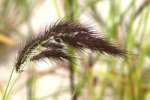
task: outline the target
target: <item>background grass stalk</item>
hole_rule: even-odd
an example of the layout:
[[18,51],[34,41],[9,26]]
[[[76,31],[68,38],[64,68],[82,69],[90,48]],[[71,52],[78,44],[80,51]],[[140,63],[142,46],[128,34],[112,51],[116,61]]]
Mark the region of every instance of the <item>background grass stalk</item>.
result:
[[[77,19],[78,12],[77,11],[78,4],[78,0],[65,0],[65,8],[66,16],[65,14],[66,18],[66,19],[71,20]],[[69,65],[70,75],[70,87],[72,96],[72,100],[77,100],[78,97],[76,92],[75,89],[76,88],[75,85],[75,69],[74,71],[75,67],[75,64],[71,62],[76,62],[75,59],[71,59],[70,66]],[[71,55],[75,55],[75,49],[74,49],[70,47],[69,51],[68,51]]]

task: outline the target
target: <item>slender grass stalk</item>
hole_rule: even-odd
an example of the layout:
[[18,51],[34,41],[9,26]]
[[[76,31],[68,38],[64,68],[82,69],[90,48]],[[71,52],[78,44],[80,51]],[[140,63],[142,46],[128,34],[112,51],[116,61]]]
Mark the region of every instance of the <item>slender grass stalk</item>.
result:
[[10,85],[12,81],[15,70],[15,67],[13,67],[13,68],[10,75],[9,79],[7,83],[6,88],[3,95],[2,100],[7,100],[8,96],[9,96],[9,92],[12,90],[10,89],[12,86],[10,88]]
[[142,52],[139,56],[138,62],[139,61],[138,65],[139,65],[136,71],[136,75],[135,73],[137,79],[137,83],[138,93],[137,94],[138,98],[142,99],[143,97],[144,99],[144,93],[142,91],[142,82],[143,84],[141,73],[140,72],[144,66],[144,62],[146,54],[145,56],[145,51],[146,50],[142,49],[142,47],[144,43],[142,42],[144,42],[144,38],[146,34],[146,30],[147,22],[149,14],[149,9],[145,9],[145,12],[142,13],[141,19],[144,19],[140,22],[143,24],[139,24],[139,27],[142,27],[141,32],[140,30],[137,32],[142,33],[138,35],[141,35],[140,41],[141,41],[138,48],[140,53],[141,52]]
[[[78,1],[76,0],[72,1],[74,0],[65,0],[66,8],[65,7],[66,14],[66,18],[70,20],[74,20],[77,16],[75,15],[77,15],[77,11]],[[72,100],[77,100],[78,97],[76,92],[75,89],[76,88],[75,85],[75,69],[74,71],[75,67],[76,67],[74,63],[70,63],[70,67],[69,65],[70,71],[70,86],[72,98]],[[72,48],[70,48],[68,52],[72,55],[75,55],[75,50]],[[76,62],[75,59],[71,59],[72,61],[70,62]]]
[[36,87],[35,89],[36,85],[36,76],[35,72],[32,72],[27,82],[28,95],[28,99],[31,100],[35,100],[36,96]]

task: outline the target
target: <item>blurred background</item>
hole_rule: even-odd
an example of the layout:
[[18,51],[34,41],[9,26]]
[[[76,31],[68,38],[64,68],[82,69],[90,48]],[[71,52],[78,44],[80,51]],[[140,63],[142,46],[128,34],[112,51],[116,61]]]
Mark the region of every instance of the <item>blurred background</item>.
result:
[[[150,0],[0,0],[0,74],[0,98],[3,100],[150,100],[150,28]],[[46,59],[36,62],[31,63],[30,66],[26,66],[23,72],[16,76],[12,77],[13,81],[10,83],[10,87],[8,92],[4,96],[8,81],[18,53],[18,50],[22,47],[26,40],[34,34],[37,35],[44,30],[48,26],[54,23],[61,18],[69,19],[74,20],[79,20],[82,24],[93,27],[97,32],[106,36],[109,41],[114,41],[120,46],[128,50],[129,52],[128,59],[124,59],[119,57],[115,57],[108,55],[102,55],[97,53],[93,53],[87,50],[86,52],[78,52],[79,59],[74,59],[77,65],[64,63],[65,62],[57,62],[59,63],[52,62]],[[72,54],[76,52],[75,50],[71,50]]]

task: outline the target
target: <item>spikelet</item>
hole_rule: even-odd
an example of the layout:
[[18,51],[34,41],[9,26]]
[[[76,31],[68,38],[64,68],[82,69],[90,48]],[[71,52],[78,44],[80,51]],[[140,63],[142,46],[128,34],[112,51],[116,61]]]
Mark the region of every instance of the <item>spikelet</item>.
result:
[[[98,35],[101,35],[93,31],[81,24],[76,21],[63,21],[63,20],[56,23],[45,30],[42,35],[40,35],[29,40],[28,41],[24,47],[19,54],[18,57],[16,64],[16,71],[18,71],[20,70],[20,66],[26,62],[27,61],[38,60],[47,57],[52,59],[56,59],[60,60],[64,59],[69,60],[69,56],[71,56],[65,52],[64,51],[68,48],[67,45],[71,46],[78,49],[83,49],[85,48],[103,53],[120,56],[126,56],[127,52],[127,51],[118,47],[111,43],[107,42],[105,38]],[[34,53],[37,49],[42,50],[38,52],[40,53]],[[40,47],[44,48],[46,49],[39,49]]]

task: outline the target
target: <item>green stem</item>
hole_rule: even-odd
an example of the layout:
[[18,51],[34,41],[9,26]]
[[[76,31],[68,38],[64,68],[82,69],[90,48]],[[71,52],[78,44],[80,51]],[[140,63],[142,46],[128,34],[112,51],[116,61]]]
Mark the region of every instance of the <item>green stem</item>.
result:
[[9,91],[10,84],[12,80],[13,74],[15,70],[15,67],[13,67],[13,68],[10,75],[6,88],[4,94],[2,98],[2,100],[6,100],[6,99],[8,96],[10,89]]

